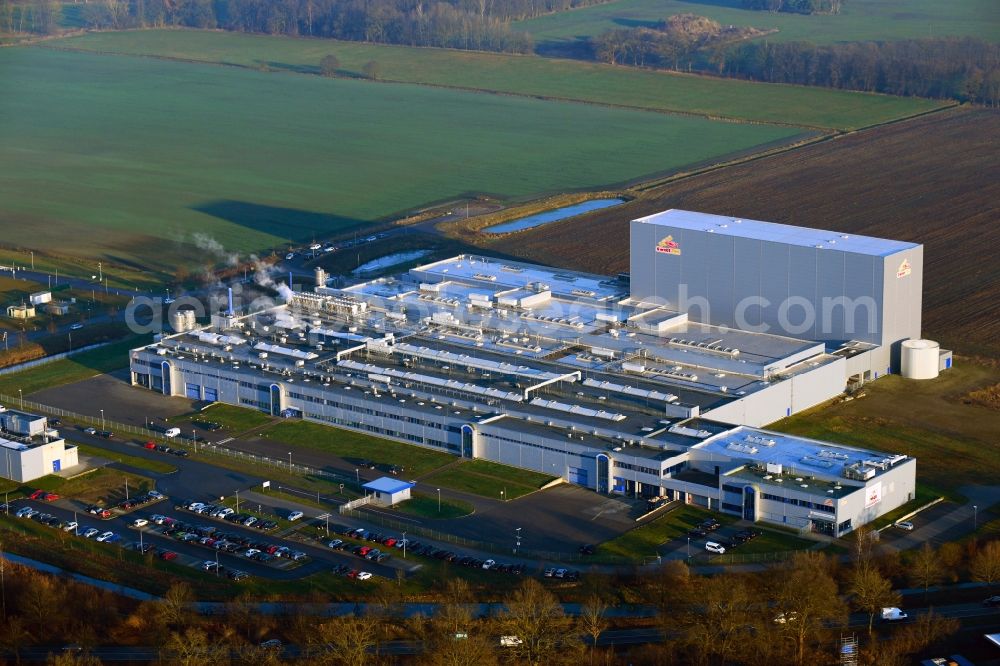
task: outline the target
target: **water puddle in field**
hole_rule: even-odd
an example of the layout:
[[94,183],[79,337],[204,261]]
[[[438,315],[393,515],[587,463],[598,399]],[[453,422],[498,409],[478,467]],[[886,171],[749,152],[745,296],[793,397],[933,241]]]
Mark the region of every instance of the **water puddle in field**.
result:
[[584,213],[625,203],[625,199],[618,198],[590,200],[573,205],[550,210],[489,227],[484,230],[488,233],[497,234],[525,230],[578,215]]
[[390,255],[386,255],[367,262],[352,271],[356,275],[373,272],[392,266],[421,258],[431,253],[429,249],[416,250],[396,253]]

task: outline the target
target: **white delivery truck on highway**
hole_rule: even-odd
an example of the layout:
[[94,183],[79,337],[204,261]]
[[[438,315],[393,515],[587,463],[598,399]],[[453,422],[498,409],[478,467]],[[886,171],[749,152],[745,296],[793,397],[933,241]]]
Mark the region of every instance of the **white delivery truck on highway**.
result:
[[176,427],[172,427],[164,430],[164,436],[168,438],[174,438],[179,436],[181,432],[180,428]]
[[907,613],[903,612],[897,607],[883,607],[881,613],[881,617],[883,621],[890,622],[899,621],[907,619],[908,615]]

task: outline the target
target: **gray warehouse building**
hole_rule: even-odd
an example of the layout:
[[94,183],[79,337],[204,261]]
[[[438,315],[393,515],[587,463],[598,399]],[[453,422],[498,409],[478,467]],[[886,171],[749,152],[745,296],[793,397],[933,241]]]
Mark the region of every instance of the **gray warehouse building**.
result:
[[[710,266],[724,254],[704,225],[724,218],[683,212],[670,228],[641,220],[632,224],[633,275],[630,285],[621,279],[464,254],[346,287],[291,292],[287,304],[252,313],[219,312],[209,327],[168,336],[131,352],[131,383],[161,393],[242,406],[369,433],[470,458],[480,458],[542,472],[603,493],[672,498],[745,517],[841,535],[913,498],[916,460],[907,456],[867,451],[770,432],[760,427],[839,395],[853,376],[861,382],[890,368],[885,344],[907,328],[919,335],[919,288],[914,322],[909,285],[920,283],[920,247],[901,244],[889,259],[866,254],[870,288],[850,293],[871,297],[879,311],[874,332],[861,339],[842,325],[827,337],[733,325],[739,299],[749,294],[777,298],[782,292],[758,288],[736,292],[736,274],[712,275]],[[803,293],[803,282],[817,284],[828,257],[810,264],[786,261],[786,296]],[[874,267],[903,261],[910,267],[897,286],[909,307],[886,301],[887,278]],[[717,300],[710,312],[688,307],[669,292],[683,280],[695,280],[694,293]],[[835,292],[826,283],[810,291],[813,302]],[[794,256],[803,245],[784,241],[785,255]],[[742,241],[782,243],[730,236],[730,252]],[[692,265],[683,271],[669,261],[683,258]],[[856,247],[879,245],[868,238]]]
[[879,346],[879,350],[866,356],[866,371],[872,376],[899,371],[899,342],[920,338],[924,246],[905,242],[673,209],[635,220],[631,224],[630,266],[633,299],[668,305],[688,312],[701,310],[699,320],[717,325],[773,333],[838,345],[854,342]]

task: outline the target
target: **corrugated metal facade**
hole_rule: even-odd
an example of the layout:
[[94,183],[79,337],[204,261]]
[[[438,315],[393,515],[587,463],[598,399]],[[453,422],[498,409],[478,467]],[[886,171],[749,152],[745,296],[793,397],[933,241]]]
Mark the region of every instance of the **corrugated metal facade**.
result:
[[694,230],[638,219],[631,224],[631,290],[634,299],[661,303],[691,313],[693,318],[715,324],[833,343],[857,340],[888,346],[910,337],[920,337],[923,249],[919,245],[883,256],[843,251],[830,246],[822,248]]

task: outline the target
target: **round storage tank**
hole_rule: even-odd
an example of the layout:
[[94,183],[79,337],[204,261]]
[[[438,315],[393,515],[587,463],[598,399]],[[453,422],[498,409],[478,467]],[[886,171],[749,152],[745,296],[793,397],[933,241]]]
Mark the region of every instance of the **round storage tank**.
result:
[[170,326],[174,331],[179,333],[187,330],[186,325],[186,318],[183,311],[174,310],[169,313],[168,317]]
[[193,309],[187,309],[182,311],[186,330],[192,330],[197,327],[196,314],[195,310]]
[[936,378],[939,373],[939,344],[934,341],[923,339],[910,339],[902,342],[901,353],[901,368],[903,377],[911,379],[929,379]]

